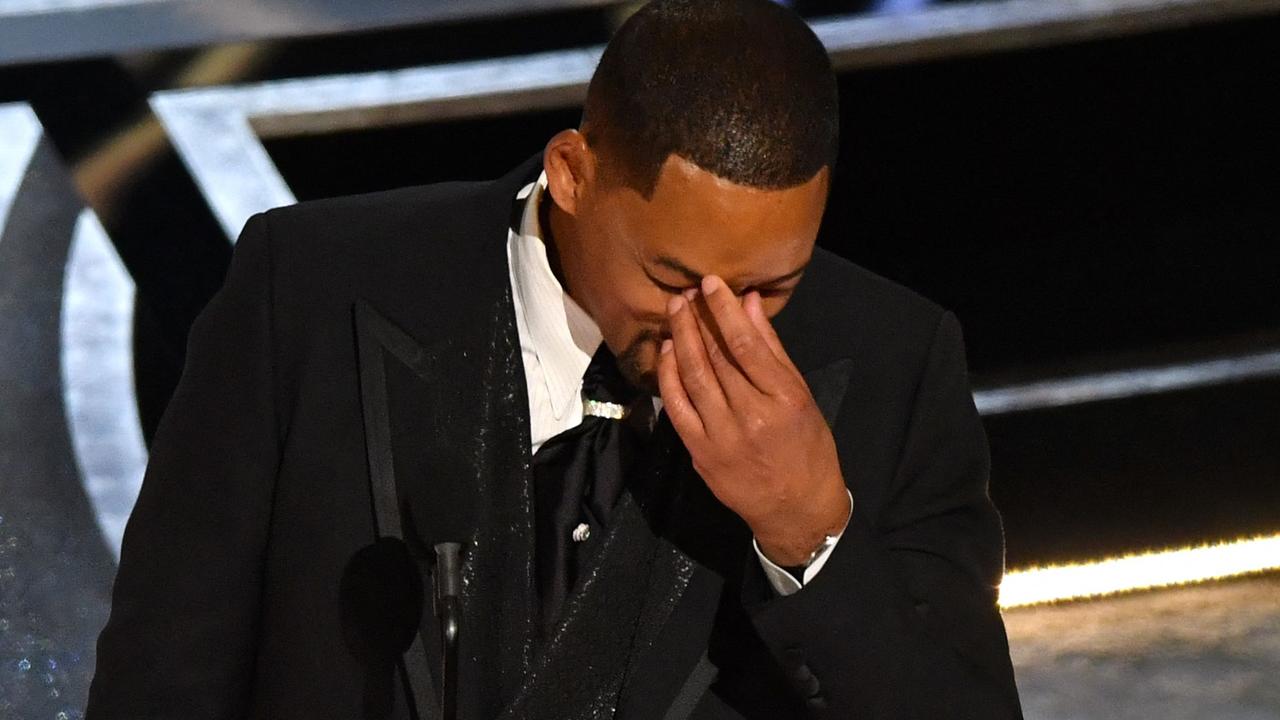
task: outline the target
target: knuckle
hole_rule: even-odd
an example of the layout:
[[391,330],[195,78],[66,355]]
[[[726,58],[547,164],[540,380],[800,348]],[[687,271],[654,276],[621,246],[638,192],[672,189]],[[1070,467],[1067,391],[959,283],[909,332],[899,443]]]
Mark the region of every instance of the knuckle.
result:
[[782,409],[783,414],[790,420],[797,419],[801,417],[807,412],[809,403],[809,398],[801,394],[789,391],[778,396],[778,401]]
[[687,369],[684,376],[685,384],[691,387],[698,388],[705,388],[708,384],[708,369],[703,363],[699,363]]
[[710,362],[716,364],[722,364],[728,361],[725,356],[719,343],[712,339],[705,343],[707,356]]
[[808,386],[802,378],[797,378],[796,381],[790,382],[785,385],[784,395],[789,403],[796,406],[804,407],[813,402],[812,394]]
[[739,356],[744,356],[753,351],[756,347],[755,340],[750,336],[744,333],[734,333],[727,337],[726,341],[731,352]]
[[657,377],[660,394],[665,397],[669,395],[673,396],[677,394],[677,386],[678,380],[671,370],[665,370],[660,368]]
[[693,468],[704,480],[712,476],[711,470],[701,458],[695,458],[691,456],[691,464]]
[[744,431],[749,438],[756,439],[766,437],[771,433],[771,426],[767,419],[758,414],[753,414],[746,417],[744,423]]

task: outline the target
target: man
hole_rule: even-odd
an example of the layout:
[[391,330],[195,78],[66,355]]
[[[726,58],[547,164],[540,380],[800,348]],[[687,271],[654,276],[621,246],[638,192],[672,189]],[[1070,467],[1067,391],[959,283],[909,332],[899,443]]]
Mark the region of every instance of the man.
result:
[[253,217],[244,230],[224,287],[192,329],[188,365],[156,438],[141,496],[127,530],[110,620],[101,638],[88,718],[435,717],[441,647],[429,596],[431,547],[444,540],[464,543],[459,706],[463,718],[1020,718],[996,592],[1003,560],[1000,521],[988,498],[986,440],[969,393],[960,330],[953,316],[920,297],[814,247],[838,142],[835,80],[822,46],[799,18],[766,0],[657,0],[634,15],[611,42],[590,85],[581,128],[554,136],[543,153],[494,183],[432,185],[298,205]]

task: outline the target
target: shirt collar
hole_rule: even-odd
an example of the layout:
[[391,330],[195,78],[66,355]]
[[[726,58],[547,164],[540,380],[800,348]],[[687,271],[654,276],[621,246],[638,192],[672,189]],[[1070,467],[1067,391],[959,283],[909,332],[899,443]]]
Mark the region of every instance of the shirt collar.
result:
[[547,178],[544,171],[535,182],[523,188],[517,196],[524,204],[518,229],[513,233],[511,258],[515,290],[519,294],[530,341],[542,370],[553,412],[557,419],[563,418],[580,394],[582,377],[603,338],[596,322],[567,294],[550,268],[540,222],[538,208],[547,187]]

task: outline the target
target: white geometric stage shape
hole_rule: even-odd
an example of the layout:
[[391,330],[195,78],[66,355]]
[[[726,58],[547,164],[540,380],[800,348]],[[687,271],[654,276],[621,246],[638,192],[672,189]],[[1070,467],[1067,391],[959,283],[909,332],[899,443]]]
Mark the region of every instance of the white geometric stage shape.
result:
[[29,166],[42,134],[40,123],[30,106],[24,103],[0,105],[0,150],[0,235],[2,235],[10,209]]
[[987,54],[999,51],[1171,28],[1267,13],[1280,7],[1280,0],[981,0],[954,3],[920,2],[913,0],[882,0],[882,13],[816,20],[810,25],[829,50],[837,70],[882,65],[969,54]]
[[974,393],[976,408],[984,416],[1072,405],[1177,391],[1280,376],[1280,350],[1268,350],[1171,365],[1144,367],[1042,380],[1000,387],[980,389]]
[[523,109],[560,106],[575,103],[598,62],[600,48],[360,74],[266,82],[257,84],[160,93],[151,97],[151,104],[228,238],[233,241],[252,214],[296,201],[262,144],[261,137],[387,125],[405,121],[484,114],[486,109],[496,109],[510,93],[521,93]]
[[147,458],[135,396],[132,339],[135,286],[97,217],[87,208],[78,218],[65,269],[61,324],[61,370],[67,423],[83,487],[92,504],[104,540],[118,562],[124,528],[141,486]]
[[[87,209],[80,214],[73,232],[64,269],[60,324],[60,370],[64,412],[81,483],[94,511],[96,521],[108,547],[118,559],[122,529],[137,495],[147,460],[137,408],[134,380],[132,338],[134,285],[97,218]],[[0,105],[0,211],[0,236],[42,136],[42,125],[27,104]]]
[[171,1],[169,0],[0,0],[0,16],[10,16],[96,9],[113,6],[146,4]]
[[1280,569],[1280,535],[1271,535],[1194,547],[1144,552],[1131,555],[1071,564],[1023,569],[1006,573],[999,589],[999,603],[1002,609],[1088,598],[1094,598],[1135,591],[1199,583]]

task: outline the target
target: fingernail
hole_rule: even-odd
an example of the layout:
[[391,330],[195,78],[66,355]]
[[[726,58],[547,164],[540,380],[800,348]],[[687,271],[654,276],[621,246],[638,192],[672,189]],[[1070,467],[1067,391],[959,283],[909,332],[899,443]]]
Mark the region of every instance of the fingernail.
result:
[[664,355],[670,352],[673,346],[673,341],[669,338],[663,340],[660,352]]
[[674,315],[678,313],[684,301],[682,297],[676,296],[678,297],[673,297],[668,301],[667,310],[669,315]]
[[684,290],[683,289],[682,294],[688,302],[692,303],[696,297],[697,293],[698,292],[696,288],[688,288]]
[[711,295],[723,286],[723,282],[716,275],[707,275],[702,278],[701,286],[704,294]]

